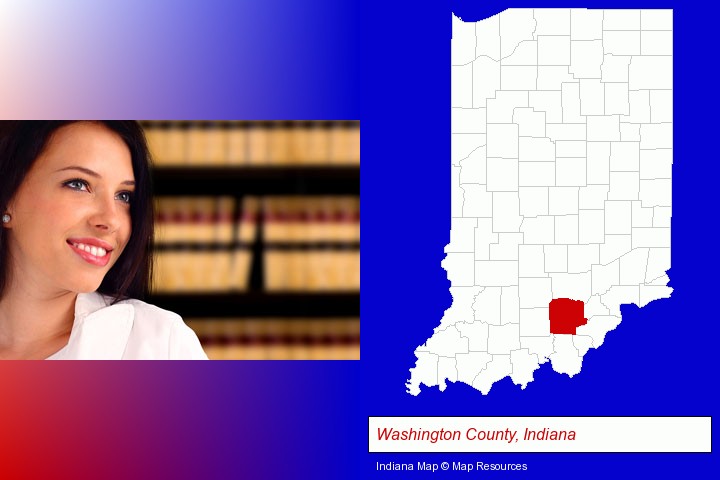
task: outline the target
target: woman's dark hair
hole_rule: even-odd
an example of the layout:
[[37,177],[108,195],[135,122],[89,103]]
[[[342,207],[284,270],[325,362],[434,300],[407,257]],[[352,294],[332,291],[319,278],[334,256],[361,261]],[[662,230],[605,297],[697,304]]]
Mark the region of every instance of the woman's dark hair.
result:
[[[130,238],[123,253],[106,275],[98,289],[100,293],[112,296],[115,302],[130,297],[144,300],[149,290],[152,271],[152,247],[154,218],[150,171],[150,158],[142,127],[135,121],[97,121],[121,137],[129,149],[135,181],[135,190],[130,208],[132,229]],[[0,214],[4,213],[10,201],[17,191],[34,162],[42,152],[54,132],[60,128],[75,121],[0,121]],[[0,298],[6,286],[8,278],[8,254],[7,229],[0,228]]]

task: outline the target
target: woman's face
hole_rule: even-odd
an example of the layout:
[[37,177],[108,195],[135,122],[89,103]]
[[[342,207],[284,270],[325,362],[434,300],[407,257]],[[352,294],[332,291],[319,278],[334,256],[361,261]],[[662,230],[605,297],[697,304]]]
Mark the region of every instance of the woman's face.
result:
[[134,177],[129,149],[119,136],[102,125],[85,122],[78,122],[60,128],[51,137],[41,155],[37,158],[8,207],[12,220],[6,225],[9,229],[9,251],[12,264],[12,282],[43,292],[54,294],[66,292],[92,292],[98,288],[106,274],[121,255],[130,237],[131,231],[130,204],[134,187]]

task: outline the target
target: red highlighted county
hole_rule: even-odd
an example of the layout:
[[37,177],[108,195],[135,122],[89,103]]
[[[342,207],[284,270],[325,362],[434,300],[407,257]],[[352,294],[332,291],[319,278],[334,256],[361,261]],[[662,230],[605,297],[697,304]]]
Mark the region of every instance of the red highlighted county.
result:
[[549,305],[550,331],[553,334],[568,334],[575,335],[577,327],[587,324],[587,320],[584,316],[584,302],[580,300],[573,300],[566,298],[552,299]]

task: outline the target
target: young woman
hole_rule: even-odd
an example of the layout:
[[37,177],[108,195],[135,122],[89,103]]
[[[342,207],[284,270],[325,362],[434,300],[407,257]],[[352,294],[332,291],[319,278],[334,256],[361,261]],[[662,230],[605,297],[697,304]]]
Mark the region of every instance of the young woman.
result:
[[140,125],[130,121],[76,122],[54,121],[0,121],[0,339],[0,359],[207,359],[197,338],[179,316],[143,302],[148,290],[152,265],[153,211],[147,147]]

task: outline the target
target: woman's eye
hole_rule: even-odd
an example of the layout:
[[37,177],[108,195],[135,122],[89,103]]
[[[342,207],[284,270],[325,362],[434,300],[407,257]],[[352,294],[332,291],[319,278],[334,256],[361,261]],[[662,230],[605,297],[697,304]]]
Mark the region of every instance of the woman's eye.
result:
[[125,203],[130,204],[132,200],[132,193],[130,192],[119,192],[116,198]]
[[89,191],[88,185],[85,181],[78,179],[74,179],[64,183],[65,186],[74,190],[83,191]]

